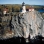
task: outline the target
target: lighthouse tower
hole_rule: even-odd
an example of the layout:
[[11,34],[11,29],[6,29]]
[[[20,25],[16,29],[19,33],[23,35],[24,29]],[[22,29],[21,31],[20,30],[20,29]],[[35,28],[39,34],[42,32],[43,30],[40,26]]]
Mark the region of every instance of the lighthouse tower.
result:
[[25,13],[26,11],[25,3],[23,1],[22,6],[22,12],[20,13]]

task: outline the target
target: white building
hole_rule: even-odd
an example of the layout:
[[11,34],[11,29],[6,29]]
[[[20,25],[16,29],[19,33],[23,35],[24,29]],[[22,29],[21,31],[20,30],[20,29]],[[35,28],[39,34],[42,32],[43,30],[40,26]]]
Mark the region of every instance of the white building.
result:
[[25,13],[26,11],[25,3],[23,1],[22,5],[22,9],[21,13]]
[[6,11],[3,11],[3,14],[6,14]]
[[6,14],[8,12],[8,8],[4,8],[3,10],[3,14]]
[[32,11],[34,11],[34,9],[35,8],[31,7],[29,9],[30,13]]

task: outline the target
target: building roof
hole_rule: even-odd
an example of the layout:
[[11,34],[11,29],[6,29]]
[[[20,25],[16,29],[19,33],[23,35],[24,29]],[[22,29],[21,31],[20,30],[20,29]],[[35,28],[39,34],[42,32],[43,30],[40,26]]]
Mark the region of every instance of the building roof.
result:
[[2,10],[7,12],[8,10],[8,8],[5,8]]
[[23,6],[26,4],[23,2],[22,5]]

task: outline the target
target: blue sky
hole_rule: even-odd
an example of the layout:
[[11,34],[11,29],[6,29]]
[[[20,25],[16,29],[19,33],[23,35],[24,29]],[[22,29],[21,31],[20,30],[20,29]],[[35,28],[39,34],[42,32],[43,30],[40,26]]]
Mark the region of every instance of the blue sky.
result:
[[25,4],[34,5],[44,5],[44,0],[0,0],[0,4],[22,4],[22,2],[25,2]]

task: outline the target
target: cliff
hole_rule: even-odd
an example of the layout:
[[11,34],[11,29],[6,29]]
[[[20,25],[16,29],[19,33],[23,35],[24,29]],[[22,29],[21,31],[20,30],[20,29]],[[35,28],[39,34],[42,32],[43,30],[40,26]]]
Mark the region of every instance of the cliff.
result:
[[43,22],[44,22],[42,17],[40,13],[37,11],[30,11],[32,12],[27,12],[23,14],[20,14],[16,16],[16,15],[12,17],[12,22],[11,22],[14,27],[13,29],[15,33],[15,36],[19,36],[22,37],[23,35],[24,38],[28,38],[30,33],[31,38],[32,38],[38,35],[38,34],[42,35],[42,30],[44,30],[43,25],[44,25]]
[[[1,30],[4,30],[3,32],[5,33],[2,35],[0,34],[0,39],[7,39],[7,38],[18,37],[19,36],[20,37],[28,38],[29,37],[29,34],[31,36],[31,39],[33,39],[33,37],[37,36],[37,35],[42,35],[44,37],[44,21],[41,15],[39,12],[34,10],[34,11],[30,11],[30,12],[28,11],[23,14],[22,13],[19,13],[18,15],[13,15],[10,23],[10,20],[5,19],[3,20],[4,22],[5,20],[8,21],[8,24],[5,25],[5,26],[3,26],[5,28]],[[8,19],[9,19],[9,16]],[[10,29],[11,29],[11,32]],[[11,24],[9,25],[9,24]],[[9,27],[10,26],[10,27]],[[9,30],[9,31],[8,31]],[[2,33],[2,32],[1,32]]]

